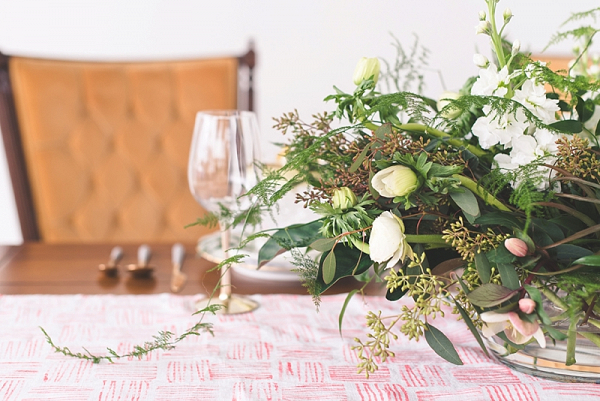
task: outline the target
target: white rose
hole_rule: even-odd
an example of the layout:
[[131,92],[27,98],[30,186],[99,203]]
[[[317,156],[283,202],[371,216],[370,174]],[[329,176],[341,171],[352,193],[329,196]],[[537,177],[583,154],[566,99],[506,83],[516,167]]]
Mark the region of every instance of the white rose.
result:
[[403,261],[407,257],[412,258],[413,254],[412,248],[407,244],[404,232],[405,228],[402,220],[390,212],[386,211],[376,218],[373,223],[369,243],[370,258],[375,262],[380,263],[386,263],[386,267],[392,267],[401,260]]
[[371,183],[373,187],[382,197],[393,198],[397,196],[405,196],[411,193],[417,189],[419,184],[417,176],[411,168],[400,165],[394,165],[378,172],[373,177]]

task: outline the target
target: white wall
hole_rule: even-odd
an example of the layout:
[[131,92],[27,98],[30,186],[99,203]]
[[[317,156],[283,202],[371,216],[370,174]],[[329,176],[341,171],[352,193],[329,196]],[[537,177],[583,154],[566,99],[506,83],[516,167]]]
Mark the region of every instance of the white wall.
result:
[[[273,160],[278,149],[268,144],[284,140],[272,127],[272,119],[297,108],[307,119],[314,113],[332,109],[332,104],[323,104],[322,99],[332,92],[333,84],[348,92],[353,90],[351,79],[356,61],[363,56],[378,56],[391,61],[395,55],[390,32],[407,47],[413,42],[413,33],[417,34],[422,44],[430,50],[427,95],[435,98],[443,89],[435,69],[442,72],[447,89],[458,89],[467,77],[477,73],[471,58],[475,51],[490,55],[486,38],[474,35],[479,10],[485,8],[484,0],[224,0],[214,1],[192,0],[92,0],[78,1],[0,0],[0,51],[10,54],[79,59],[110,59],[114,60],[155,59],[242,54],[250,38],[255,39],[258,55],[256,103],[264,138],[264,159]],[[509,6],[515,16],[507,31],[509,38],[521,40],[523,49],[539,52],[571,11],[587,10],[597,6],[597,0],[580,0],[571,3],[554,0],[502,0],[499,6],[500,12]],[[20,243],[21,239],[4,153],[0,148],[0,244]],[[565,44],[549,49],[552,54],[568,53],[571,45]]]

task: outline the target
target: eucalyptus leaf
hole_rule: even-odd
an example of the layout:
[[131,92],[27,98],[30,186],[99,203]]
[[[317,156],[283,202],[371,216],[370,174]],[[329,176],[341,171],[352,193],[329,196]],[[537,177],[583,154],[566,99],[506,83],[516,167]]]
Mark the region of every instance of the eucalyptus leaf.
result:
[[336,270],[336,261],[335,252],[329,252],[323,261],[322,270],[323,277],[323,281],[327,284],[331,283],[335,276]]
[[449,192],[450,196],[453,200],[465,213],[476,217],[480,215],[480,211],[477,199],[473,193],[468,189],[462,186],[461,190],[453,190]]
[[258,266],[259,268],[267,263],[279,254],[283,253],[292,248],[301,247],[305,247],[312,243],[317,239],[321,237],[319,233],[319,229],[322,225],[321,219],[304,224],[296,224],[276,231],[266,243],[260,248],[258,255]]
[[352,164],[349,169],[349,172],[352,173],[356,172],[365,159],[367,154],[370,150],[372,143],[368,143],[363,149],[357,158]]
[[[332,251],[325,252],[321,256],[318,275],[317,274],[315,293],[320,295],[340,279],[344,277],[359,275],[367,271],[373,262],[369,257],[369,255],[361,252],[355,248],[351,248],[342,243],[338,243]],[[332,280],[327,284],[323,279],[323,267],[324,261],[327,256],[331,252],[335,253],[335,258],[337,266],[335,268],[335,274]]]
[[450,340],[438,329],[428,323],[424,323],[427,329],[425,332],[425,338],[430,347],[440,356],[446,360],[456,365],[464,365]]
[[468,299],[475,305],[485,308],[496,306],[508,300],[518,293],[518,290],[514,290],[497,284],[487,283],[476,288],[468,294]]
[[515,269],[515,266],[511,263],[497,263],[497,267],[501,277],[502,284],[507,287],[511,289],[516,290],[520,288],[520,280],[518,275]]
[[478,274],[482,283],[489,283],[491,276],[491,272],[492,272],[490,264],[485,254],[478,251],[475,255],[475,263]]
[[325,252],[331,250],[335,244],[336,244],[337,240],[336,238],[323,238],[315,241],[310,244],[309,247],[316,250],[320,252]]
[[389,123],[385,123],[380,126],[375,132],[375,136],[380,139],[385,140],[386,140],[386,136],[391,134],[392,132],[392,125]]
[[467,325],[467,326],[477,341],[484,353],[489,357],[488,351],[479,332],[471,319],[469,315],[463,308],[458,301],[455,300],[455,305],[461,316]]

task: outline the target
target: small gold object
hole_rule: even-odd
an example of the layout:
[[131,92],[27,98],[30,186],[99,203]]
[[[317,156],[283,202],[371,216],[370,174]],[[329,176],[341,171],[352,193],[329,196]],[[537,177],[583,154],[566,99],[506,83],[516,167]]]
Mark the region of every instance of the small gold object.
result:
[[138,260],[137,264],[129,264],[126,269],[136,277],[141,278],[150,276],[153,270],[154,270],[154,266],[149,265],[149,261],[151,257],[151,251],[149,246],[144,244],[138,248]]
[[172,246],[172,261],[173,267],[171,279],[171,291],[175,293],[179,292],[183,287],[187,280],[187,275],[181,272],[182,265],[185,257],[185,249],[183,245],[179,243]]
[[123,249],[119,246],[115,246],[111,251],[110,258],[107,264],[99,264],[99,271],[103,272],[108,276],[116,276],[118,272],[118,262],[122,259],[123,255]]

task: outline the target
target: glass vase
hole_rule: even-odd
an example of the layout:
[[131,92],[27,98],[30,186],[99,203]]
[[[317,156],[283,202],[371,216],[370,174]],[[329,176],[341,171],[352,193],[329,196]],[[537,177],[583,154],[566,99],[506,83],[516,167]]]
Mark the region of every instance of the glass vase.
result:
[[[586,323],[578,326],[575,350],[575,363],[571,365],[566,365],[567,355],[567,340],[555,341],[546,335],[547,342],[546,347],[542,348],[535,339],[522,349],[512,354],[505,355],[501,351],[505,341],[497,337],[490,339],[484,338],[489,351],[495,356],[498,361],[517,371],[534,376],[557,381],[566,382],[600,383],[600,348],[595,344],[582,336],[581,332],[600,335],[600,328]],[[560,315],[563,311],[545,298],[544,303],[544,310],[552,318]],[[570,321],[566,319],[553,322],[553,328],[566,333],[569,326]]]

